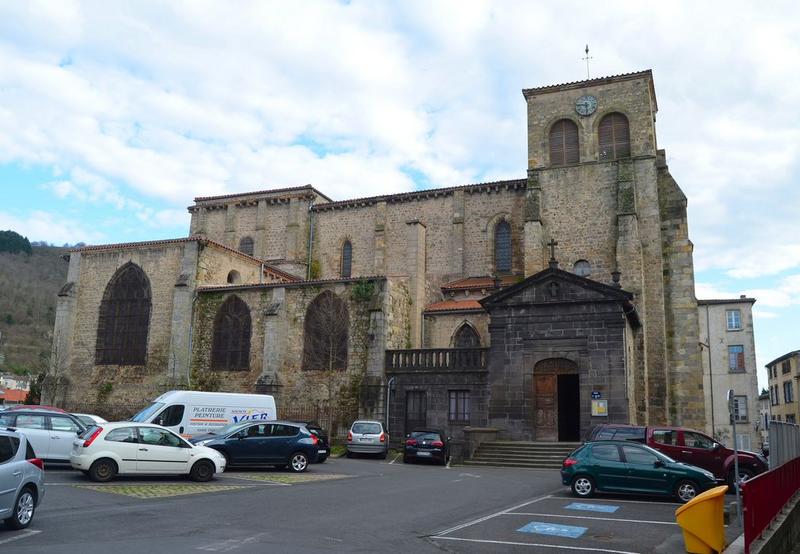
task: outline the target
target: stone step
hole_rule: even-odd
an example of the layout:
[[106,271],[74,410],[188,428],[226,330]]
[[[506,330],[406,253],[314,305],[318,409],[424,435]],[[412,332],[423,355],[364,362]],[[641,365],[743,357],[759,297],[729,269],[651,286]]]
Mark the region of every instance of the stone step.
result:
[[525,461],[525,460],[557,463],[560,465],[566,456],[550,455],[542,455],[522,453],[490,453],[479,451],[473,455],[472,459],[489,460],[518,460]]
[[575,448],[581,445],[581,442],[555,442],[547,441],[549,442],[541,441],[488,441],[481,444],[484,445],[505,445],[528,446],[560,447],[568,447]]
[[528,452],[566,452],[568,453],[574,450],[573,448],[549,448],[525,447],[506,445],[499,446],[488,444],[481,444],[478,448],[482,450],[503,451],[511,451],[509,450]]

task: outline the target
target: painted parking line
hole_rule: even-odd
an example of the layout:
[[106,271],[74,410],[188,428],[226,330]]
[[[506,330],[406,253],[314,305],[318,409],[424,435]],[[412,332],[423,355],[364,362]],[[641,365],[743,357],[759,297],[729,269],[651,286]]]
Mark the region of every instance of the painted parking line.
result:
[[546,495],[526,502],[489,515],[443,530],[431,536],[434,538],[443,538],[444,535],[450,534],[470,526],[487,521],[494,518],[535,503],[553,497],[550,495]]
[[607,513],[613,513],[617,511],[620,507],[619,506],[607,505],[590,504],[574,502],[564,507],[566,509],[596,512]]
[[432,538],[439,540],[447,540],[498,545],[517,546],[539,548],[544,548],[564,550],[570,550],[586,552],[596,552],[612,554],[641,554],[633,551],[614,550],[602,548],[559,545],[536,543],[479,539],[475,539],[441,536],[436,536]]
[[9,543],[15,541],[33,536],[42,532],[41,530],[34,530],[28,529],[19,532],[8,538],[0,540],[0,545]]
[[589,528],[584,527],[572,526],[533,521],[516,530],[519,532],[559,537],[576,539],[582,536]]
[[[675,506],[680,506],[684,504],[677,502],[673,502],[662,500],[632,500],[624,499],[610,498],[606,500],[609,502],[618,503],[649,504],[652,505]],[[567,500],[567,499],[574,498],[569,495],[565,494],[558,494],[553,496],[553,498],[559,498]]]
[[585,516],[558,514],[532,513],[524,512],[507,512],[501,515],[518,516],[562,518],[575,519],[605,521],[632,523],[668,525],[678,525],[674,522],[670,522],[646,520],[641,520],[617,518],[590,516]]

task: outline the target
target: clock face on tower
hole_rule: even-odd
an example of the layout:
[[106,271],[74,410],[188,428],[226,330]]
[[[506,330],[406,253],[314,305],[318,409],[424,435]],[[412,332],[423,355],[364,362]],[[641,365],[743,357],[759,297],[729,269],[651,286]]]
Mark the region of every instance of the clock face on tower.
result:
[[596,111],[597,105],[597,98],[591,95],[584,95],[577,99],[575,105],[577,113],[582,116],[586,116],[590,115]]

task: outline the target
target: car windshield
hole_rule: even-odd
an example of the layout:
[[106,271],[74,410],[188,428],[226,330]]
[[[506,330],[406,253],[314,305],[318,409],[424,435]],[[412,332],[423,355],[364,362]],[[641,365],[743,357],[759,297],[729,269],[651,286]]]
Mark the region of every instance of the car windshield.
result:
[[382,432],[380,424],[376,423],[357,422],[353,424],[352,431],[353,433],[366,434],[379,434]]
[[142,423],[147,422],[158,411],[166,405],[160,402],[152,403],[130,418],[130,421],[138,422]]
[[415,431],[410,434],[410,437],[417,440],[427,440],[436,441],[441,440],[439,433],[419,431]]

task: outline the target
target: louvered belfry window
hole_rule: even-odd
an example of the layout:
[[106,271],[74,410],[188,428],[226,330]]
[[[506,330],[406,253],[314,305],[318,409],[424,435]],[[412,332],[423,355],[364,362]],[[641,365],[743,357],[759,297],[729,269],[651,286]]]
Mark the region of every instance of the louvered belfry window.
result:
[[312,370],[343,370],[347,368],[348,355],[349,313],[346,303],[330,291],[324,291],[313,300],[307,308],[304,327],[303,369]]
[[215,318],[213,330],[212,359],[212,369],[219,370],[249,370],[249,364],[251,333],[251,320],[250,311],[246,303],[237,296],[231,296],[220,307]]
[[454,345],[455,348],[476,348],[480,347],[480,339],[476,331],[471,326],[465,323],[458,329],[455,336]]
[[498,273],[507,273],[511,271],[512,267],[512,252],[511,227],[507,220],[502,220],[497,225],[495,231],[495,242],[494,246],[495,260],[495,268]]
[[244,236],[240,241],[238,250],[243,253],[248,255],[253,256],[254,252],[254,242],[252,238],[248,236]]
[[95,364],[143,365],[146,360],[148,329],[151,309],[151,291],[148,278],[140,267],[130,262],[117,271],[106,287],[100,307],[98,325]]
[[578,127],[574,122],[568,119],[563,119],[556,122],[550,129],[549,139],[550,153],[550,165],[555,166],[574,164],[579,163],[579,150]]
[[623,114],[614,112],[604,116],[599,125],[599,157],[601,161],[606,161],[630,157],[630,137],[628,120]]
[[345,241],[342,247],[341,260],[341,278],[351,278],[352,260],[352,245],[350,241]]

